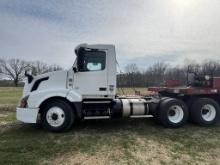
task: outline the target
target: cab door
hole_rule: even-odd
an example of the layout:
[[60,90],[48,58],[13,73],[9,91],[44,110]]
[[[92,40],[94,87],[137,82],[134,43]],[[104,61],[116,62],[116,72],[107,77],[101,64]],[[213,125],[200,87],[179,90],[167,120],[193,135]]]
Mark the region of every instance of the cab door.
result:
[[73,86],[75,90],[83,96],[83,98],[100,98],[107,97],[108,93],[107,78],[107,68],[106,55],[106,51],[104,50],[90,49],[85,48],[81,50],[80,51],[77,56],[77,70],[78,70],[74,75],[74,81]]

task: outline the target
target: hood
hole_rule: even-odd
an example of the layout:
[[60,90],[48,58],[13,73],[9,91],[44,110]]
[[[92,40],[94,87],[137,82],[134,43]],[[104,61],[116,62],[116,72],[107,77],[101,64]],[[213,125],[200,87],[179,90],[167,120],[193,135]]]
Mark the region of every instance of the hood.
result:
[[32,82],[30,83],[29,84],[27,80],[25,80],[25,84],[23,92],[23,96],[27,96],[28,95],[32,92],[38,92],[42,90],[51,90],[57,88],[66,88],[67,72],[66,70],[63,71],[58,71],[50,72],[43,74],[35,76],[33,78]]

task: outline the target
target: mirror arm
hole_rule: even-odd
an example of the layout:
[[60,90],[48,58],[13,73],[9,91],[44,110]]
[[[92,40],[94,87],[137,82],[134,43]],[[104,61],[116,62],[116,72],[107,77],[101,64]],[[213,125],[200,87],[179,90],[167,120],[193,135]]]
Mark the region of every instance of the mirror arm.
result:
[[33,76],[27,73],[27,71],[25,71],[25,76],[27,77],[29,85],[33,80]]

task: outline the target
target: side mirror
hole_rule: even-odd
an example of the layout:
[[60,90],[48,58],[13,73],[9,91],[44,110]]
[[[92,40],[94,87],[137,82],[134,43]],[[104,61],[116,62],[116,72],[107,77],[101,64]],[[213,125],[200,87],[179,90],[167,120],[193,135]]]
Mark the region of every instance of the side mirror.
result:
[[75,73],[79,71],[78,70],[77,67],[73,67],[73,70]]
[[30,75],[26,69],[25,71],[25,76],[27,77],[29,85],[33,80],[33,76],[31,74]]

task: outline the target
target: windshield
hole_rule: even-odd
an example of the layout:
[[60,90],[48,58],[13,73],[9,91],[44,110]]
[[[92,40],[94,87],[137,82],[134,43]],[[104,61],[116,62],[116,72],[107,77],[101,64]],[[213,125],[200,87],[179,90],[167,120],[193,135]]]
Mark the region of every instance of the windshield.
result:
[[73,65],[73,69],[75,67],[77,67],[77,58],[76,58]]

